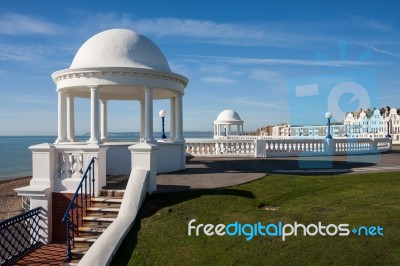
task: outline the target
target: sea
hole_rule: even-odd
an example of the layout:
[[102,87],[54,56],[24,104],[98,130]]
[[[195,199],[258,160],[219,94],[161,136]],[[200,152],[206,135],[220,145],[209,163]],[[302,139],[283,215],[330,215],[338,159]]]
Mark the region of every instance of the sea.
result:
[[[32,174],[32,155],[28,148],[33,145],[44,143],[54,143],[57,137],[55,136],[0,136],[0,180],[13,179],[18,177],[31,176]],[[139,132],[133,132],[113,133],[109,133],[109,138],[113,140],[139,140]],[[202,138],[213,138],[213,131],[184,131],[184,137],[189,139]],[[83,141],[89,139],[89,134],[84,134],[76,137],[77,139]],[[154,139],[159,139],[161,135],[160,131],[154,133]],[[166,134],[168,138],[168,133],[166,133]]]

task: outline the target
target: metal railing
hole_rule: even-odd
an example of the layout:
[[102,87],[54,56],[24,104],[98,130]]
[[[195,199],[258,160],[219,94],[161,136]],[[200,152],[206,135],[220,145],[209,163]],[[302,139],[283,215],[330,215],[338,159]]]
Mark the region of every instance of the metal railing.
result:
[[63,217],[62,221],[66,226],[67,255],[67,261],[72,259],[71,245],[74,246],[74,238],[77,233],[78,235],[81,218],[86,214],[87,208],[91,203],[91,197],[95,197],[95,182],[94,163],[97,158],[93,157],[90,161],[75,192],[75,193],[70,202]]
[[22,257],[31,251],[37,248],[41,244],[40,239],[40,215],[42,211],[41,206],[16,216],[0,222],[0,265],[11,265],[16,260]]

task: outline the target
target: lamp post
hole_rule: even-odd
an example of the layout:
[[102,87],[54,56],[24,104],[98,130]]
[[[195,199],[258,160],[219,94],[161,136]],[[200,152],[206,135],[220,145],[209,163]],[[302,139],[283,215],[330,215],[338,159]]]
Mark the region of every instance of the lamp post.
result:
[[164,110],[160,110],[159,115],[161,117],[162,121],[162,134],[161,138],[164,140],[166,139],[165,130],[165,121],[166,111]]
[[330,112],[326,112],[325,114],[325,118],[329,119],[328,120],[328,132],[326,138],[328,139],[332,139],[332,137],[330,131],[330,121],[332,117],[332,113]]
[[387,123],[387,133],[386,137],[389,138],[391,138],[390,131],[390,126],[391,118],[392,117],[388,116],[385,118],[385,122]]

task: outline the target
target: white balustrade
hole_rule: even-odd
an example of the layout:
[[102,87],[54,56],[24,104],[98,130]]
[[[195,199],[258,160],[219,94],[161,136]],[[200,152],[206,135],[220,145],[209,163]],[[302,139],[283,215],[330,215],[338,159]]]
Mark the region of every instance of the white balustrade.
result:
[[249,157],[250,156],[254,157],[255,151],[255,142],[252,140],[237,140],[233,141],[229,140],[206,140],[195,139],[191,140],[186,140],[186,152],[194,156],[204,157],[225,156]]
[[[315,139],[305,138],[300,139],[292,137],[288,137],[285,139],[268,139],[272,136],[229,136],[217,139],[186,139],[186,152],[192,156],[207,157],[227,156],[246,157],[277,157],[300,156],[346,155],[347,154],[364,154],[380,152],[385,152],[391,150],[391,140],[387,138],[336,138],[329,142],[324,138]],[[265,147],[265,150],[260,150],[261,147]]]

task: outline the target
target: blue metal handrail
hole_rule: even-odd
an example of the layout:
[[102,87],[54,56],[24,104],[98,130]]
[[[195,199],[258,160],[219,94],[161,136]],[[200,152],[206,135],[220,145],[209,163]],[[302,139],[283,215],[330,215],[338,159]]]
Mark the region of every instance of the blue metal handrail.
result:
[[[93,157],[90,161],[75,192],[75,193],[70,202],[63,217],[62,222],[66,224],[67,256],[67,260],[72,260],[71,243],[71,239],[74,246],[74,238],[75,230],[78,234],[79,224],[79,217],[83,217],[83,210],[87,211],[88,201],[90,205],[92,195],[95,196],[95,191],[94,187],[95,183],[94,168],[94,163],[97,158]],[[88,175],[91,176],[91,180],[89,177],[89,186],[87,185]],[[79,194],[80,196],[80,205],[79,202]],[[89,194],[87,189],[89,188]],[[75,209],[75,215],[73,214]],[[80,215],[78,214],[80,209]]]

